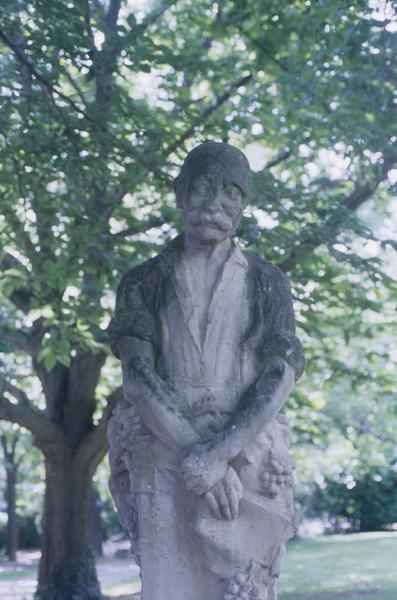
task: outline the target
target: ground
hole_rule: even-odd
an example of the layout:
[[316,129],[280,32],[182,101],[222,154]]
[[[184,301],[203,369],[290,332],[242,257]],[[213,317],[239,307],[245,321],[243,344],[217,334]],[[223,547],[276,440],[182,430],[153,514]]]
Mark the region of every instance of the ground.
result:
[[281,579],[279,600],[397,600],[397,571],[396,567],[397,547],[397,533],[378,532],[346,535],[323,536],[312,539],[295,541],[291,542],[288,549],[287,558]]
[[[130,544],[126,541],[116,541],[115,543],[107,542],[104,546],[104,557],[97,558],[97,571],[103,593],[113,600],[121,600],[125,598],[131,599],[131,593],[138,591],[140,587],[138,574],[140,570],[133,563],[128,550]],[[0,600],[32,600],[36,585],[36,577],[39,555],[38,551],[29,552],[18,552],[18,563],[11,563],[4,561],[0,561]],[[116,552],[124,558],[115,558]]]
[[[380,532],[376,533],[345,535],[322,536],[311,539],[292,541],[289,546],[286,563],[281,577],[279,600],[397,600],[397,571],[396,567],[397,547],[397,533]],[[97,564],[103,592],[114,600],[132,600],[132,593],[139,590],[138,569],[132,565],[130,558],[114,558],[112,546],[107,546],[105,557],[98,560]],[[0,562],[0,600],[31,600],[33,596],[38,557],[37,553],[20,553],[19,563],[11,565],[5,562]]]

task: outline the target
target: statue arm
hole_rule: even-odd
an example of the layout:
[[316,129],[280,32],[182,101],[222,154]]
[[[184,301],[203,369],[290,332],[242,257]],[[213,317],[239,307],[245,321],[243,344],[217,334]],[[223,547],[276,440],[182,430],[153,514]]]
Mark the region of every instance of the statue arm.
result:
[[244,405],[229,421],[224,429],[219,432],[208,442],[198,444],[192,448],[184,462],[184,476],[187,487],[199,494],[206,493],[226,472],[229,464],[263,429],[279,412],[292,389],[295,381],[295,370],[285,361],[281,359],[274,359],[270,365],[263,372],[249,392],[245,400]]
[[278,334],[273,334],[272,343],[267,345],[268,358],[266,367],[242,400],[239,408],[229,421],[223,430],[216,434],[208,444],[208,451],[215,451],[220,460],[228,462],[237,456],[247,444],[249,444],[280,411],[293,388],[296,380],[302,373],[304,365],[303,353],[299,339],[291,332],[287,330],[280,330]]
[[134,338],[126,337],[121,339],[119,344],[123,375],[123,383],[125,396],[128,401],[138,406],[139,414],[147,427],[166,444],[179,450],[201,442],[201,437],[186,418],[182,414],[180,409],[181,403],[177,401],[177,390],[161,378],[155,369],[153,351],[150,343]]
[[266,321],[255,325],[264,331],[259,350],[265,366],[261,374],[242,399],[239,408],[222,430],[214,435],[210,441],[192,448],[184,462],[185,481],[188,487],[198,493],[206,493],[214,483],[211,473],[214,477],[223,476],[229,464],[264,428],[277,414],[281,409],[292,389],[296,380],[303,373],[304,357],[300,342],[294,333],[294,319],[289,282],[283,274],[276,269],[272,285],[273,297],[269,298],[263,312],[267,317]]
[[[217,453],[221,460],[228,462],[238,455],[245,446],[250,443],[279,412],[293,389],[295,381],[301,376],[304,368],[304,356],[301,344],[295,333],[294,315],[291,290],[288,278],[277,267],[272,267],[271,273],[263,272],[260,283],[265,301],[262,307],[262,320],[255,324],[256,328],[263,331],[263,339],[259,342],[257,351],[263,362],[265,368],[243,398],[238,410],[222,431],[217,434],[209,443]],[[268,280],[272,281],[270,289],[265,287]]]
[[155,362],[160,326],[152,301],[153,291],[160,287],[155,268],[147,272],[143,265],[133,269],[123,277],[117,291],[115,316],[109,326],[108,333],[113,353],[122,362],[124,395],[128,403],[138,409],[139,415],[146,426],[167,445],[180,449],[200,442],[201,438],[181,412],[181,403],[177,403],[177,391],[156,373]]
[[124,434],[124,427],[131,417],[131,406],[130,408],[123,398],[115,408],[108,424],[107,432],[109,443],[109,461],[111,474],[109,480],[109,487],[120,518],[121,523],[124,529],[129,535],[132,540],[136,526],[133,512],[129,503],[130,493],[131,493],[129,472],[124,459],[126,452]]

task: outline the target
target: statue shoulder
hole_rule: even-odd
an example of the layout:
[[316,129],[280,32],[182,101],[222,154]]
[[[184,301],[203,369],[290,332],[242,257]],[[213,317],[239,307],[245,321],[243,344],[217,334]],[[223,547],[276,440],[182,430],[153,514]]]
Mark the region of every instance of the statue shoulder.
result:
[[278,266],[259,256],[248,252],[243,252],[248,262],[250,270],[259,282],[261,287],[265,292],[270,293],[274,292],[278,295],[283,292],[289,296],[291,295],[291,285],[288,277]]
[[140,305],[144,305],[149,309],[155,311],[163,284],[166,279],[166,275],[162,265],[161,256],[158,255],[145,262],[132,268],[123,276],[117,289],[116,304],[116,311],[118,307],[127,307],[132,308]]
[[117,289],[115,314],[108,327],[108,339],[115,357],[120,358],[120,340],[124,337],[133,337],[151,343],[156,347],[158,336],[158,323],[155,309],[156,305],[156,292],[159,286],[159,277],[157,265],[157,257],[134,267],[124,274]]
[[158,269],[159,265],[159,254],[153,258],[133,267],[123,275],[118,287],[118,293],[124,291],[129,290],[137,286],[144,285],[153,275]]
[[181,240],[181,236],[177,236],[165,249],[155,256],[140,264],[135,266],[124,274],[119,284],[117,294],[121,296],[125,293],[133,292],[136,289],[140,288],[150,295],[150,291],[156,289],[161,281],[169,277],[170,264],[177,260],[177,256],[180,252]]
[[249,262],[251,274],[253,274],[254,290],[254,296],[257,309],[255,313],[254,325],[250,333],[251,339],[255,340],[263,357],[279,356],[285,359],[295,370],[296,380],[300,377],[303,372],[305,364],[304,354],[300,341],[295,334],[295,327],[291,288],[289,278],[279,267],[260,257],[247,253],[246,257]]

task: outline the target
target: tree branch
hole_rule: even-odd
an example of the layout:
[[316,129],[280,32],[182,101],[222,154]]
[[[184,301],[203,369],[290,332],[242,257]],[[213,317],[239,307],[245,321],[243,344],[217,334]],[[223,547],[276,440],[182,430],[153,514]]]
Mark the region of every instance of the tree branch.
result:
[[8,453],[7,438],[5,434],[2,434],[0,437],[1,445],[3,450],[3,454],[6,461],[8,460]]
[[113,31],[116,27],[119,13],[121,5],[121,0],[110,0],[108,11],[104,18],[104,21],[108,29]]
[[[88,112],[77,105],[72,99],[61,92],[38,71],[34,64],[30,61],[13,41],[0,29],[0,37],[13,52],[21,63],[27,67],[30,72],[44,87],[48,92],[59,115],[69,132],[70,126],[65,119],[63,114],[59,107],[55,101],[54,94],[63,100],[79,114],[85,117],[89,123],[103,130],[105,129],[103,121],[97,119],[91,116]],[[158,169],[154,166],[150,165],[144,157],[130,145],[125,143],[117,138],[110,130],[105,131],[116,147],[120,149],[133,158],[150,173],[151,173],[160,181],[169,185],[171,180]],[[97,101],[102,105],[106,104],[107,99],[105,85],[99,85],[97,91]]]
[[27,335],[21,331],[5,328],[1,328],[0,333],[2,339],[7,343],[29,354],[34,354],[34,345],[32,339]]
[[235,91],[239,88],[247,84],[253,77],[252,72],[237,81],[231,84],[229,88],[225,93],[218,97],[213,104],[205,109],[202,113],[185,132],[180,135],[166,150],[168,156],[174,152],[188,139],[193,135],[197,127],[201,125],[219,108],[228,101]]
[[397,162],[397,156],[386,156],[383,161],[382,167],[378,176],[374,181],[368,181],[356,187],[355,189],[346,200],[345,203],[346,207],[351,210],[355,210],[364,202],[371,197],[378,187],[387,177],[389,172]]
[[81,88],[80,87],[70,74],[66,68],[62,71],[70,83],[77,93],[83,105],[84,105],[86,109],[87,111],[87,107],[86,98],[85,98]]
[[[343,223],[344,213],[342,210],[341,213],[337,215],[327,224],[322,226],[313,233],[302,239],[294,246],[288,258],[277,265],[285,272],[291,271],[302,258],[313,251],[323,243],[325,239],[324,232],[324,226],[329,233],[336,237]],[[384,158],[382,166],[379,174],[374,180],[365,182],[357,185],[350,195],[343,202],[342,208],[354,212],[366,201],[372,196],[379,186],[387,177],[389,172],[397,162],[397,156],[389,156]]]
[[83,439],[79,447],[75,457],[76,462],[85,470],[90,470],[93,474],[95,469],[106,453],[108,448],[107,431],[107,426],[113,410],[117,402],[121,401],[123,397],[123,391],[121,386],[113,391],[108,397],[106,407],[99,422]]
[[11,449],[11,453],[14,460],[15,454],[16,446],[18,442],[20,436],[20,432],[19,431],[15,431],[12,440]]
[[[10,299],[17,308],[25,313],[29,312],[31,302],[34,296],[33,292],[28,288],[21,287],[21,288],[15,290],[10,294]],[[12,255],[6,252],[0,264],[0,272],[3,273],[9,269],[16,268],[26,268],[23,264]]]
[[[93,69],[95,74],[96,90],[95,103],[100,112],[101,120],[107,117],[107,107],[111,98],[112,76],[114,70],[116,70],[117,62],[117,58],[122,48],[120,40],[116,33],[117,23],[122,0],[111,0],[109,5],[108,12],[104,15],[103,20],[105,35],[105,43],[100,51],[94,50],[93,65]],[[86,13],[86,20],[87,28],[91,30],[89,7]]]
[[[23,223],[18,218],[14,211],[9,213],[9,220],[14,232],[18,234],[25,248],[27,254],[32,261],[37,257],[38,253],[28,233],[24,228]],[[17,188],[22,199],[25,195],[21,181],[22,179],[18,163],[16,159],[14,149],[10,147],[6,133],[0,129],[0,132],[4,139],[6,146],[9,150],[9,156],[12,162],[16,178]]]
[[30,72],[51,94],[55,94],[67,103],[77,112],[83,115],[92,122],[96,121],[93,119],[70,98],[58,90],[37,70],[35,66],[25,55],[18,46],[9,38],[5,32],[0,29],[0,38],[14,53],[19,60]]
[[[0,419],[6,420],[15,423],[29,430],[34,435],[36,445],[44,451],[48,445],[64,441],[64,435],[61,429],[49,420],[42,411],[35,409],[30,403],[26,393],[6,380],[0,379]],[[14,404],[3,395],[6,393],[18,401]]]
[[134,235],[145,232],[155,227],[158,227],[168,222],[167,218],[161,217],[154,217],[146,221],[141,221],[122,230],[114,234],[113,233],[113,238],[119,238]]
[[84,0],[84,17],[85,27],[88,37],[90,46],[93,53],[97,52],[96,51],[94,36],[91,23],[91,13],[89,0]]
[[20,431],[18,430],[13,432],[12,436],[10,441],[5,433],[2,434],[0,438],[4,456],[6,464],[5,466],[6,470],[12,470],[16,471],[19,465],[19,460],[17,463],[15,460],[15,456],[16,446],[20,436]]
[[165,12],[172,6],[176,4],[176,2],[159,2],[159,5],[148,15],[147,15],[139,26],[141,30],[145,30],[153,24],[162,17]]
[[2,259],[0,263],[0,272],[4,272],[8,270],[9,269],[21,267],[25,269],[26,267],[15,257],[7,252],[5,252]]
[[264,170],[268,170],[274,167],[283,162],[292,156],[293,152],[291,149],[280,154],[270,161],[265,165]]
[[24,391],[5,380],[3,380],[3,389],[6,393],[7,392],[13,396],[21,405],[29,405],[29,400],[27,395]]

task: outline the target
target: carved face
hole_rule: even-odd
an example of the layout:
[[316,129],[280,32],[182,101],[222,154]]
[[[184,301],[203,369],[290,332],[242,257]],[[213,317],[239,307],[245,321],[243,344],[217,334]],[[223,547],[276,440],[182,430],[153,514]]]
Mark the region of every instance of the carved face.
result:
[[183,207],[183,214],[186,236],[201,242],[213,242],[218,243],[232,236],[241,218],[244,207],[244,195],[236,185],[229,183],[225,183],[219,178],[215,178],[205,175],[200,175],[193,179],[188,192],[188,198]]

